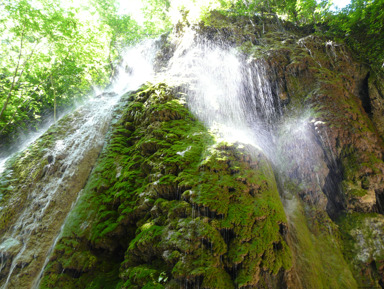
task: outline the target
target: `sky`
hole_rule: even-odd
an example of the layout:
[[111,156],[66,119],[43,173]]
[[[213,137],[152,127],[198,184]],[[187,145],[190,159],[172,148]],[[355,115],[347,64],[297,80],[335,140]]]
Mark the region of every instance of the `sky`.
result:
[[333,4],[334,2],[333,6],[337,6],[339,8],[344,8],[346,5],[350,4],[351,1],[349,0],[333,0]]
[[143,18],[141,10],[143,6],[142,1],[138,0],[119,0],[120,12],[120,14],[130,14],[140,25],[141,23]]

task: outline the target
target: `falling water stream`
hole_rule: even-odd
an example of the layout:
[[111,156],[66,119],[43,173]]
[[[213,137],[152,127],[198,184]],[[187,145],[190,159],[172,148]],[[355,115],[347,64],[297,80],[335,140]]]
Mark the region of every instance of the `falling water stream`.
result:
[[[16,288],[20,285],[18,278],[22,277],[28,280],[26,284],[34,284],[38,287],[39,279],[47,259],[59,236],[68,213],[85,183],[88,175],[104,143],[105,135],[112,117],[113,108],[125,92],[136,89],[144,82],[153,79],[153,61],[156,55],[155,45],[151,42],[146,42],[140,46],[126,51],[112,89],[93,99],[57,124],[62,132],[53,149],[47,150],[45,156],[48,160],[44,175],[39,184],[34,184],[28,191],[27,201],[16,221],[0,239],[0,279],[1,289]],[[271,161],[276,163],[276,125],[281,117],[281,106],[277,95],[267,78],[266,64],[262,61],[249,59],[225,43],[214,43],[197,36],[191,29],[180,39],[175,39],[176,49],[165,70],[157,76],[176,83],[184,88],[187,95],[187,104],[193,113],[221,138],[227,141],[247,143],[259,148]],[[300,145],[295,147],[302,155],[303,160],[314,157],[310,150],[313,139],[305,136],[309,121],[309,117],[301,122],[287,124],[287,131],[295,132],[301,140]],[[8,206],[15,206],[16,199],[8,202]],[[295,143],[286,139],[287,145]],[[0,162],[0,170],[5,161]],[[76,181],[82,175],[82,181]]]
[[215,43],[197,36],[194,31],[188,30],[178,44],[176,51],[170,61],[165,78],[174,80],[185,84],[188,106],[191,110],[208,128],[217,133],[219,137],[227,141],[248,143],[260,148],[268,155],[273,155],[271,144],[273,139],[271,132],[272,125],[280,118],[280,108],[279,99],[273,94],[271,86],[266,77],[265,66],[263,62],[249,59],[243,55],[237,50],[224,43]]

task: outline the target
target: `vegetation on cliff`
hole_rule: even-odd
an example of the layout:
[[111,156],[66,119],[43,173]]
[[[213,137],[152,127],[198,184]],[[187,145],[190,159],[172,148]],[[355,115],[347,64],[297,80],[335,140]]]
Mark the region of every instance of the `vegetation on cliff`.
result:
[[216,143],[214,137],[188,111],[183,104],[183,99],[175,96],[174,92],[163,83],[147,86],[129,97],[124,106],[120,120],[113,126],[108,143],[102,153],[78,204],[67,221],[64,232],[48,265],[42,284],[42,288],[70,287],[95,288],[102,286],[125,288],[165,288],[172,288],[200,286],[204,288],[242,288],[271,283],[278,276],[278,283],[282,281],[284,271],[291,268],[291,255],[285,240],[286,220],[271,167],[261,153],[253,148],[244,147],[239,144]]

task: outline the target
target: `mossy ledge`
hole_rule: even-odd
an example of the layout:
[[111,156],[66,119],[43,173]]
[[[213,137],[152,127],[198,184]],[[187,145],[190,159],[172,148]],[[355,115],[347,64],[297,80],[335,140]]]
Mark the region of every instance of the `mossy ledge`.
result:
[[271,288],[284,287],[284,277],[291,267],[291,254],[284,237],[287,226],[284,212],[270,166],[262,154],[252,147],[245,147],[239,144],[216,143],[214,137],[190,114],[182,99],[174,96],[173,90],[161,82],[155,85],[146,85],[130,96],[120,120],[114,125],[109,139],[85,188],[79,201],[69,217],[62,236],[57,245],[46,268],[40,288],[196,288]]

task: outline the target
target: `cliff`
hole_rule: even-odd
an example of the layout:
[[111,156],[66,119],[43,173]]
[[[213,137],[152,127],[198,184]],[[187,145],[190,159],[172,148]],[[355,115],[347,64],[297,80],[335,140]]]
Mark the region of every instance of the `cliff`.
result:
[[[33,284],[43,288],[366,288],[382,288],[384,284],[384,146],[383,113],[384,89],[382,80],[367,66],[355,60],[354,55],[346,46],[322,35],[270,17],[228,17],[214,13],[203,23],[192,27],[187,23],[179,23],[172,34],[161,39],[155,65],[159,74],[170,71],[170,63],[175,65],[175,55],[187,55],[190,48],[183,48],[184,38],[188,31],[193,31],[191,43],[206,53],[215,43],[223,50],[218,66],[222,71],[211,70],[207,73],[223,75],[227,66],[234,70],[232,55],[238,60],[241,78],[230,77],[218,84],[226,88],[233,80],[240,86],[228,95],[241,92],[239,105],[231,98],[222,103],[215,103],[200,99],[195,87],[203,81],[194,75],[188,80],[198,57],[187,63],[190,69],[168,74],[160,82],[144,84],[139,90],[125,94],[120,100],[99,157],[100,143],[83,157],[88,162],[85,169],[80,168],[73,179],[64,179],[69,188],[58,195],[57,203],[66,197],[71,198],[61,210],[67,212],[76,195],[69,197],[69,192],[81,191],[68,217],[62,217],[63,229],[47,255],[47,262],[33,257],[12,267],[17,256],[16,250],[2,258],[1,285],[10,270],[32,268],[32,262],[39,263],[43,271],[41,276],[37,273],[22,273],[11,284],[21,284],[26,288]],[[66,171],[58,156],[47,155],[40,146],[54,145],[73,118],[69,116],[49,131],[28,151],[13,160],[9,169],[14,173],[2,181],[4,196],[0,230],[6,232],[21,209],[11,205],[15,197],[27,203],[26,187],[47,182],[50,175]],[[251,142],[227,140],[223,131],[213,129],[213,123],[239,117],[236,129],[241,130],[240,124],[253,133]],[[49,236],[52,241],[59,232],[58,228],[50,235],[37,228],[35,236]],[[44,217],[54,219],[61,204]],[[21,172],[33,164],[34,172],[26,175]],[[0,246],[0,252],[4,255],[6,244],[5,240]],[[216,91],[209,91],[206,96],[212,100]],[[222,106],[231,106],[235,111],[223,111]],[[105,133],[110,120],[99,128]],[[217,102],[225,97],[220,93]]]

